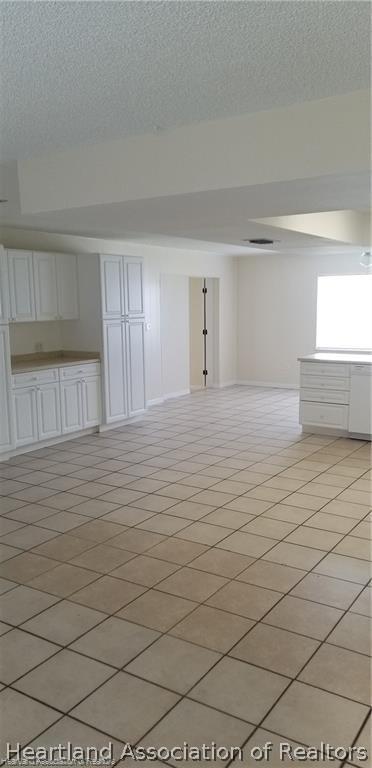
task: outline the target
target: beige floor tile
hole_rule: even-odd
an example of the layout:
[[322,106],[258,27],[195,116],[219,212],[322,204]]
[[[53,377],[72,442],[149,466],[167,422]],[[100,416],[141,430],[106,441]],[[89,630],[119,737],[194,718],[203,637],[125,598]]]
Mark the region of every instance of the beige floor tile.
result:
[[183,567],[163,581],[158,586],[159,590],[181,597],[198,602],[201,602],[205,600],[226,584],[226,578],[195,570],[190,567]]
[[353,503],[357,503],[362,505],[371,506],[372,502],[371,493],[368,491],[363,491],[348,489],[342,492],[339,497],[340,501],[344,501]]
[[291,595],[321,603],[338,608],[347,609],[355,599],[359,593],[361,588],[360,585],[349,582],[339,579],[332,578],[315,573],[310,573],[292,590]]
[[237,531],[221,541],[217,546],[227,550],[257,558],[265,553],[274,546],[275,542],[273,539],[268,538],[247,533],[245,532]]
[[14,589],[8,591],[0,597],[0,620],[16,626],[22,623],[31,617],[47,608],[57,602],[57,598],[34,589],[24,586],[18,586]]
[[370,660],[367,656],[324,643],[299,676],[299,680],[370,706],[371,702],[370,673]]
[[68,492],[61,492],[45,500],[40,502],[41,505],[44,505],[55,510],[66,510],[71,509],[77,505],[82,503],[82,495],[73,494]]
[[314,514],[311,510],[293,506],[289,506],[283,503],[284,504],[278,504],[273,506],[263,514],[264,518],[269,517],[267,518],[280,520],[298,525],[303,523],[310,518]]
[[1,595],[14,588],[17,587],[17,584],[8,580],[0,578],[0,595]]
[[99,518],[113,511],[118,507],[118,503],[113,503],[108,500],[104,502],[101,498],[99,499],[90,499],[87,501],[82,501],[80,496],[80,503],[73,506],[73,512],[83,516],[95,518]]
[[141,654],[126,667],[126,671],[176,692],[185,694],[220,658],[220,654],[205,648],[200,647],[175,637],[163,636]]
[[134,744],[168,712],[177,702],[179,698],[176,694],[164,690],[155,685],[122,672],[119,672],[72,711],[72,715],[96,728],[100,729],[112,736],[121,739],[125,736],[125,740],[129,743]]
[[140,555],[116,569],[111,574],[113,577],[126,579],[128,581],[132,581],[143,586],[149,587],[153,586],[177,570],[178,566],[161,560],[149,557],[145,555]]
[[263,723],[264,727],[307,745],[316,745],[322,741],[334,745],[351,745],[363,722],[368,710],[365,706],[359,704],[299,682],[294,682],[286,692]]
[[22,550],[14,547],[3,544],[2,545],[0,541],[0,563],[5,563],[9,560],[22,553]]
[[287,522],[276,520],[261,516],[248,523],[242,530],[246,532],[278,540],[282,539],[292,532],[296,526],[293,524]]
[[192,498],[194,502],[216,507],[221,507],[227,504],[233,500],[237,493],[224,493],[219,491],[209,490],[211,489],[201,491]]
[[213,545],[225,538],[230,533],[232,533],[232,529],[199,521],[192,523],[186,528],[175,535],[178,537],[187,540],[208,545]]
[[119,487],[102,495],[100,498],[103,502],[114,503],[121,506],[127,504],[131,504],[139,499],[144,496],[144,492],[141,491],[129,490],[123,487]]
[[71,595],[71,600],[77,603],[90,607],[108,614],[114,613],[135,599],[144,592],[144,588],[136,584],[108,576],[103,576],[89,585]]
[[[125,506],[119,508],[100,519],[100,522],[118,525],[122,527],[122,531],[126,529],[124,527],[128,526],[131,527],[137,525],[145,520],[150,519],[154,513],[142,510],[129,506]],[[117,532],[119,535],[120,531]]]
[[159,633],[115,617],[111,617],[101,623],[71,645],[71,649],[108,664],[121,668],[146,648],[158,638]]
[[231,581],[208,600],[208,604],[226,611],[257,620],[261,619],[282,597],[281,593],[248,584],[244,584],[237,581]]
[[327,640],[330,643],[362,654],[371,655],[372,620],[368,617],[361,615],[351,613],[347,613],[335,628]]
[[194,602],[152,589],[133,601],[121,610],[117,615],[122,618],[139,624],[143,626],[165,632],[181,620],[198,605]]
[[76,565],[82,568],[86,568],[98,573],[107,573],[118,567],[128,561],[132,559],[132,553],[123,550],[107,544],[100,544],[87,550],[76,557],[71,562],[72,565]]
[[137,554],[141,554],[163,541],[165,539],[164,535],[148,531],[143,531],[136,528],[136,529],[131,528],[126,530],[121,534],[117,535],[111,542],[111,545],[124,550]]
[[[225,657],[202,679],[190,693],[191,698],[252,723],[259,723],[266,713],[282,693],[288,684],[288,679],[271,672],[263,670],[246,663],[230,658]],[[246,695],[250,691],[254,691],[256,695]]]
[[362,584],[366,584],[371,577],[371,566],[368,562],[355,558],[338,554],[329,553],[316,567],[315,571],[322,574]]
[[[38,737],[31,742],[30,746],[34,748],[44,747],[53,747],[59,744],[66,745],[70,743],[72,747],[81,748],[93,747],[100,751],[103,748],[107,748],[108,740],[106,735],[83,724],[67,716],[65,716],[45,731]],[[124,747],[120,742],[111,739],[112,745],[112,753],[115,760],[119,758]]]
[[222,481],[217,483],[209,489],[214,492],[214,491],[221,492],[231,494],[236,497],[244,494],[251,489],[252,485],[251,483],[235,481],[233,477],[231,479]]
[[290,677],[295,677],[319,646],[319,641],[305,637],[274,627],[259,623],[237,644],[231,652],[231,656],[241,660]]
[[363,538],[371,540],[372,538],[372,519],[367,519],[361,522],[354,528],[352,532],[352,536],[357,537]]
[[166,535],[173,535],[187,528],[190,524],[190,520],[179,517],[174,517],[164,513],[161,513],[154,515],[149,519],[137,525],[139,530],[146,530]]
[[304,493],[296,492],[291,495],[287,497],[285,501],[286,505],[298,507],[306,509],[311,510],[317,511],[326,505],[329,500],[328,498],[307,495]]
[[52,489],[56,492],[57,491],[67,491],[71,490],[76,487],[82,485],[83,481],[77,478],[73,478],[69,476],[61,476],[56,478],[49,480],[43,484],[43,487]]
[[222,653],[225,653],[253,626],[254,622],[248,619],[207,606],[202,605],[185,618],[170,631],[172,635]]
[[290,491],[286,490],[281,490],[273,488],[268,487],[263,485],[259,485],[247,492],[246,496],[249,498],[252,498],[266,501],[274,503],[278,503],[290,495]]
[[72,531],[87,520],[81,515],[75,514],[72,512],[62,511],[56,513],[49,517],[37,522],[36,525],[42,528],[61,533]]
[[14,520],[30,524],[51,516],[57,512],[55,509],[37,504],[25,504],[6,515],[8,519]]
[[[0,719],[2,730],[2,739],[3,745],[7,742],[13,745],[17,743],[26,744],[33,738],[46,729],[60,717],[58,712],[40,703],[9,688],[7,688],[0,692]],[[4,754],[4,747],[2,746],[1,751],[3,757]]]
[[43,661],[50,657],[59,650],[58,646],[24,632],[17,629],[13,629],[0,638],[0,681],[5,684],[10,684]]
[[202,544],[174,538],[163,539],[162,542],[151,547],[147,552],[148,555],[154,557],[181,565],[186,565],[203,553],[207,551],[208,547]]
[[60,645],[66,645],[68,644],[100,622],[105,619],[105,614],[84,606],[78,605],[67,600],[63,600],[44,611],[37,616],[33,617],[22,626],[23,629],[45,639]]
[[350,609],[351,612],[368,616],[372,619],[372,588],[367,586],[362,592],[357,599],[353,604]]
[[335,485],[323,484],[319,481],[320,482],[313,481],[303,486],[300,492],[307,495],[313,495],[322,498],[332,499],[342,492],[343,488],[342,486],[335,487]]
[[318,512],[306,521],[303,525],[327,531],[332,531],[344,534],[349,532],[355,526],[355,520],[337,515],[333,514],[333,515],[322,512]]
[[66,597],[85,586],[97,578],[97,574],[85,569],[74,566],[68,563],[62,563],[55,568],[31,580],[28,585],[36,589],[47,592],[60,597]]
[[294,492],[300,488],[305,485],[305,481],[301,480],[297,480],[279,475],[273,477],[266,481],[263,485],[267,487],[275,488],[279,490],[286,490]]
[[287,596],[276,606],[271,611],[264,619],[265,623],[305,635],[308,637],[321,640],[325,638],[335,625],[342,615],[341,610],[298,598]]
[[363,519],[369,511],[369,507],[343,500],[337,499],[330,502],[323,508],[322,512],[329,514],[333,514],[350,518],[357,521]]
[[134,501],[122,502],[123,503],[129,503],[133,506],[143,510],[154,512],[162,512],[167,510],[171,508],[176,505],[177,501],[176,499],[155,494],[151,494],[141,497],[138,501]]
[[265,559],[276,563],[293,567],[305,570],[309,570],[315,566],[324,556],[324,551],[295,544],[284,542],[280,542],[273,548],[269,552],[265,553]]
[[215,548],[212,548],[192,561],[193,568],[229,578],[234,578],[252,563],[254,562],[254,559],[247,556]]
[[[252,731],[253,726],[193,701],[184,699],[141,741],[141,745],[158,747],[165,746],[170,748],[176,744],[181,744],[185,741],[190,745],[200,747],[204,744],[208,745],[214,742],[217,746],[228,747],[240,747]],[[228,761],[220,759],[216,760],[208,759],[208,766],[223,766]],[[187,761],[171,760],[170,764],[176,766]],[[205,761],[193,761],[193,765],[198,766],[204,765]]]
[[75,530],[73,534],[62,534],[43,544],[35,548],[33,553],[59,561],[63,562],[68,561],[88,549],[94,546],[94,542],[88,541],[77,537]]
[[172,507],[171,514],[178,517],[184,518],[190,521],[197,520],[206,516],[210,513],[214,511],[215,508],[216,507],[194,502],[194,499],[188,500],[189,501],[184,500]]
[[203,518],[203,523],[206,523],[225,527],[231,529],[237,529],[241,528],[255,518],[252,515],[225,508],[218,508]]
[[0,496],[0,514],[8,514],[12,512],[25,506],[25,502],[21,500]]
[[297,544],[320,550],[327,551],[331,550],[342,538],[342,534],[328,531],[320,530],[303,526],[301,526],[287,536],[286,542]]
[[110,539],[123,532],[123,526],[114,522],[111,522],[102,517],[101,519],[93,520],[89,522],[83,522],[85,523],[73,531],[73,536],[83,540],[94,543],[101,543]]
[[60,563],[54,560],[27,552],[22,553],[0,564],[0,577],[15,581],[21,584],[25,584],[33,578],[53,568]]
[[17,690],[26,694],[30,694],[44,703],[55,706],[60,710],[65,712],[69,710],[98,686],[102,684],[113,672],[112,668],[101,663],[67,650],[64,650],[45,662],[13,684]]
[[367,760],[358,759],[357,752],[353,759],[346,765],[361,766],[365,765],[365,768],[371,768],[372,760],[372,755],[371,746],[372,738],[371,717],[369,717],[364,725],[362,730],[356,740],[355,745],[362,747],[366,750],[368,756]]
[[370,562],[372,558],[372,551],[371,542],[367,539],[358,538],[353,536],[346,536],[334,549],[335,553],[349,556],[369,561]]
[[246,496],[237,498],[225,505],[226,508],[240,512],[254,515],[258,515],[264,512],[272,507],[273,503],[269,501],[264,501],[251,498]]
[[284,593],[288,591],[303,578],[307,571],[305,571],[287,566],[278,564],[263,560],[258,560],[249,566],[246,570],[239,574],[236,578],[240,581],[271,589],[277,590]]

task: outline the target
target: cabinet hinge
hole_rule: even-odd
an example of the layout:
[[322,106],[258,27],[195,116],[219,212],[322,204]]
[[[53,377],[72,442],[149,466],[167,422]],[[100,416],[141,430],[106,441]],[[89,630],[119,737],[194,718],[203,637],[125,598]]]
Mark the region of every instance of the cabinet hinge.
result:
[[202,332],[202,333],[205,337],[208,333],[207,329],[203,329]]
[[208,372],[205,368],[202,373],[203,373],[204,376],[208,375]]

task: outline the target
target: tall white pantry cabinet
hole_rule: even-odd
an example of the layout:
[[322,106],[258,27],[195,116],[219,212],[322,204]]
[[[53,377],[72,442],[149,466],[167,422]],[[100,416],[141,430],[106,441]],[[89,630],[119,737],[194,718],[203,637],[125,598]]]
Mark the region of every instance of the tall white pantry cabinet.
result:
[[11,379],[9,329],[8,323],[9,319],[9,304],[7,287],[8,279],[6,254],[2,246],[0,246],[0,453],[12,449],[14,440],[13,429],[12,407],[10,381]]
[[145,322],[143,296],[143,259],[116,255],[100,255],[100,271],[103,335],[105,421],[107,424],[123,421],[143,412],[146,408],[145,387],[145,367],[144,340]]

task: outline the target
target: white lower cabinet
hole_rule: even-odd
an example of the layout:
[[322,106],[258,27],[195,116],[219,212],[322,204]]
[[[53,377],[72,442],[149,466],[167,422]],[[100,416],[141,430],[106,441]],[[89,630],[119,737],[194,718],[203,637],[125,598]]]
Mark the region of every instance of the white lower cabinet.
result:
[[128,387],[128,411],[130,417],[142,412],[145,408],[145,371],[144,348],[144,319],[131,320],[126,323],[127,355]]
[[120,320],[113,320],[104,322],[104,360],[105,392],[105,419],[107,423],[128,419],[127,391],[126,360],[126,339],[125,322]]
[[50,439],[61,434],[61,419],[60,396],[60,390],[59,383],[47,383],[36,388],[37,400],[37,411],[38,433],[38,439],[43,440]]
[[27,387],[17,389],[13,391],[14,412],[15,424],[15,440],[16,448],[33,443],[38,440],[38,423],[37,402],[36,387]]
[[82,379],[70,379],[61,383],[61,397],[62,431],[64,434],[90,428],[99,424],[101,420],[101,377],[96,375]]
[[11,378],[10,363],[9,329],[7,325],[0,325],[0,453],[11,450],[13,446],[13,428],[12,409],[10,385]]

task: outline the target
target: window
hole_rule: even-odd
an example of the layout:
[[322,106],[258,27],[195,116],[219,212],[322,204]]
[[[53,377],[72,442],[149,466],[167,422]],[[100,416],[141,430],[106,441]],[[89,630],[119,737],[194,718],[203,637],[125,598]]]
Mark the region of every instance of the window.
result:
[[363,275],[322,276],[318,278],[316,344],[317,349],[350,350],[372,350],[372,275]]

